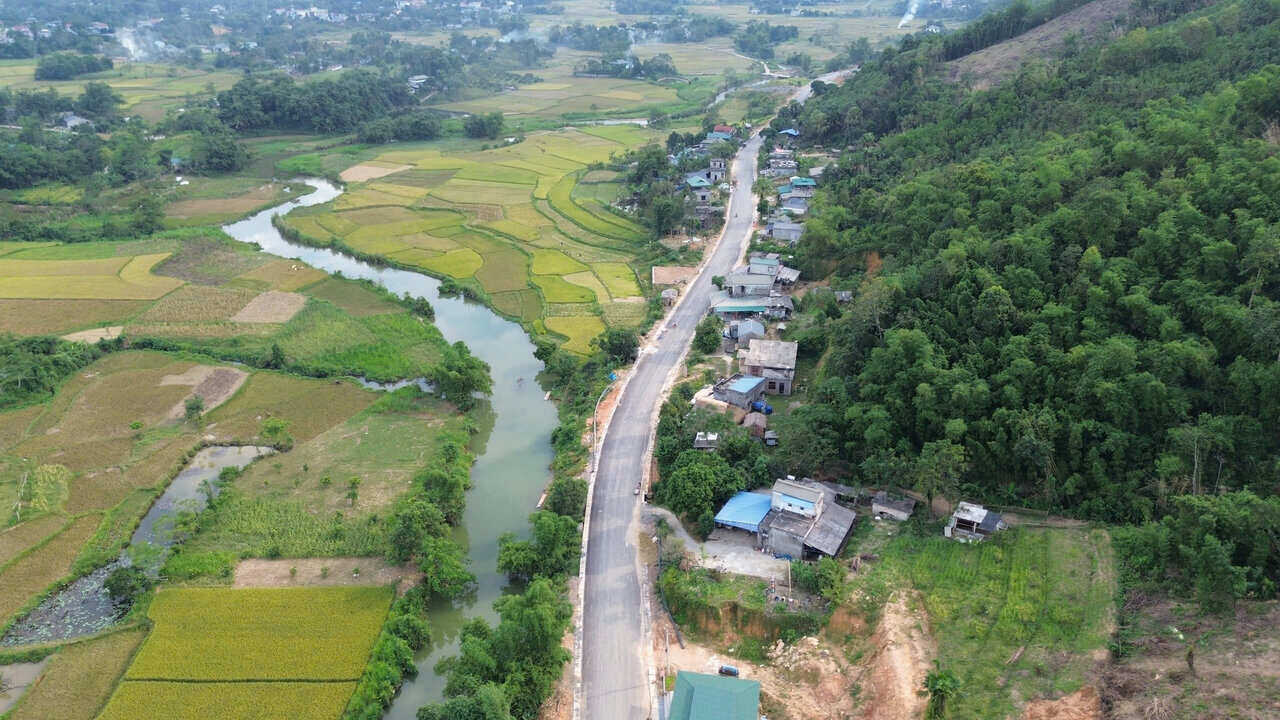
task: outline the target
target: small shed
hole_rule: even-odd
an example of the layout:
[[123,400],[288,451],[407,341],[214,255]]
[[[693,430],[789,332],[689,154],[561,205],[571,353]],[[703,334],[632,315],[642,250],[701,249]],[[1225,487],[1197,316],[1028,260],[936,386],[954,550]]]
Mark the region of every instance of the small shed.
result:
[[767,418],[762,412],[749,412],[744,419],[742,424],[754,438],[763,438],[767,429]]
[[666,288],[661,293],[661,299],[664,306],[673,306],[677,301],[679,293],[675,288]]
[[715,525],[745,530],[752,533],[757,533],[759,529],[759,524],[768,513],[771,508],[771,498],[768,494],[751,492],[739,492],[728,500],[715,517]]
[[714,450],[718,448],[719,442],[719,437],[718,433],[701,432],[697,432],[693,444],[693,449],[704,450]]
[[989,510],[982,506],[963,501],[959,503],[944,529],[944,536],[963,542],[979,542],[999,530],[1003,530],[1006,526],[1000,514]]
[[886,491],[880,490],[872,499],[872,512],[878,516],[888,517],[898,521],[907,521],[913,512],[916,500],[909,497],[898,497],[890,496]]
[[766,446],[777,446],[779,443],[779,436],[777,432],[773,430],[766,430],[763,437]]

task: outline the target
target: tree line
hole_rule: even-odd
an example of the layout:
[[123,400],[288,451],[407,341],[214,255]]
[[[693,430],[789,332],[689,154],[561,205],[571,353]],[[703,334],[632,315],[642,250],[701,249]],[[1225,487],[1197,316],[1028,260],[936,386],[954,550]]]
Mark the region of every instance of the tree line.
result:
[[37,64],[34,75],[36,80],[69,80],[81,75],[94,73],[112,69],[114,64],[110,58],[93,55],[61,52],[42,56]]

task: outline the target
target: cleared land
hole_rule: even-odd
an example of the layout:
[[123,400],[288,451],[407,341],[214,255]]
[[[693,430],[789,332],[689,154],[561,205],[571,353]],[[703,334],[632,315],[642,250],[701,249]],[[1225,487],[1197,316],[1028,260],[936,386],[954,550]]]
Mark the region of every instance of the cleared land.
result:
[[1019,71],[1032,58],[1046,59],[1055,55],[1063,48],[1068,37],[1075,35],[1085,38],[1093,38],[1114,25],[1116,19],[1128,13],[1133,5],[1132,0],[1095,0],[1016,37],[947,63],[948,77],[953,81],[970,81],[974,89],[987,89]]

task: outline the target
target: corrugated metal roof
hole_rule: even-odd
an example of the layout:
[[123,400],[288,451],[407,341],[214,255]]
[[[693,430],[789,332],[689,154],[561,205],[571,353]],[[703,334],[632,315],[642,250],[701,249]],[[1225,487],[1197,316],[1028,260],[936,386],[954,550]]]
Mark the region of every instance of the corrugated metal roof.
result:
[[739,492],[728,500],[715,517],[716,523],[746,530],[750,532],[758,532],[759,523],[771,509],[771,497],[765,494],[750,492]]
[[760,685],[757,681],[714,675],[682,671],[677,674],[674,693],[668,720],[758,720]]

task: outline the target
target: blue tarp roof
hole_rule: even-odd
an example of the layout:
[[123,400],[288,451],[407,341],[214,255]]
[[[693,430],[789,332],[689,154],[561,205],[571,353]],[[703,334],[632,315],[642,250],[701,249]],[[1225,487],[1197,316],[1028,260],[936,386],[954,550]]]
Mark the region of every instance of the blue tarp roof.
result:
[[755,387],[764,382],[763,378],[751,376],[744,376],[736,380],[729,385],[730,389],[736,392],[745,393],[752,391]]
[[746,530],[750,532],[758,532],[759,523],[771,509],[771,496],[767,494],[748,492],[739,492],[726,503],[715,517],[715,523]]

